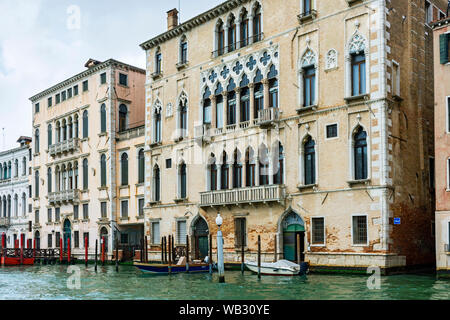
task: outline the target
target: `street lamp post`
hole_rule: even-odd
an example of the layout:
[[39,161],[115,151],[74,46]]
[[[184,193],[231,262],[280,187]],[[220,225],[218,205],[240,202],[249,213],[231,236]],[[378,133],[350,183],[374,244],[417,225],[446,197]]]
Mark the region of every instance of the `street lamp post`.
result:
[[223,238],[222,233],[220,228],[223,223],[223,220],[219,213],[216,219],[216,223],[219,229],[218,228],[217,237],[217,250],[218,260],[217,258],[218,263],[219,283],[225,283],[224,270],[223,247]]

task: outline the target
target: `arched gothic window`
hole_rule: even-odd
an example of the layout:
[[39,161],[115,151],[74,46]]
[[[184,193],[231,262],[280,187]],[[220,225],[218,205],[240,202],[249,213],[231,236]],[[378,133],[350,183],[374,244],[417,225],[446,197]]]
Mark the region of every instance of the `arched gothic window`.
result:
[[122,104],[119,107],[119,131],[124,131],[128,129],[128,109],[126,105]]
[[123,153],[121,157],[121,182],[122,186],[124,186],[128,185],[128,155],[127,153]]
[[144,183],[145,181],[145,158],[144,151],[142,148],[139,152],[138,157],[138,183]]
[[101,133],[105,133],[107,129],[106,118],[107,117],[106,112],[106,105],[104,104],[102,104],[100,109],[101,119]]

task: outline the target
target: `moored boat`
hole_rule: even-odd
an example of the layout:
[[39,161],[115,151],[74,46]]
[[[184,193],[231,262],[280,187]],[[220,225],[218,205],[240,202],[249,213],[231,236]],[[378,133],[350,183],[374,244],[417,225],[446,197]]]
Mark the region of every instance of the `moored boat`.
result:
[[[292,276],[306,273],[307,266],[306,264],[301,266],[297,264],[287,260],[280,260],[273,263],[261,263],[261,269],[260,271],[262,275],[271,275],[288,276]],[[245,262],[245,264],[249,270],[255,273],[258,273],[258,262]]]
[[[187,268],[185,264],[179,265],[160,264],[154,263],[148,263],[134,262],[133,265],[143,272],[147,273],[160,274],[170,274],[185,273],[187,272]],[[204,273],[209,272],[209,264],[203,263],[198,264],[188,264],[188,273]]]

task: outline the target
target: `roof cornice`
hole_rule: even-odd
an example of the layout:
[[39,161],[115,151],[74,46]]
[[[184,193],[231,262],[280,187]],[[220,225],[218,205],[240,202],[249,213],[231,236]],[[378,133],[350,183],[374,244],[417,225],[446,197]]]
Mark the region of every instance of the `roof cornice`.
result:
[[43,97],[59,90],[71,84],[79,81],[84,78],[93,74],[103,69],[110,67],[117,67],[126,69],[130,69],[132,71],[140,73],[145,75],[146,71],[145,70],[113,59],[110,59],[86,70],[76,75],[45,90],[29,98],[30,101],[34,102],[41,99]]
[[229,0],[185,22],[172,29],[165,32],[141,44],[140,47],[144,50],[148,50],[158,45],[175,37],[179,36],[188,31],[227,12],[234,9],[240,5],[250,1],[251,0]]

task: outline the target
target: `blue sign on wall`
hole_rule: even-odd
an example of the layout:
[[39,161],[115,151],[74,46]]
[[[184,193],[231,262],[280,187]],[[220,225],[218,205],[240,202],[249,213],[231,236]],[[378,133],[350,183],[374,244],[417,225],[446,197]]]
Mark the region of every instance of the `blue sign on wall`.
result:
[[401,223],[401,218],[394,218],[394,225],[400,225]]

